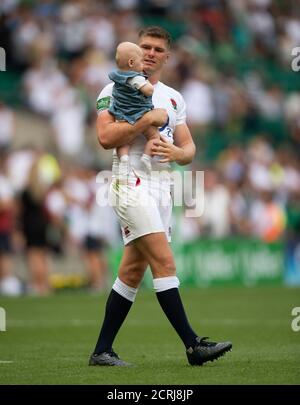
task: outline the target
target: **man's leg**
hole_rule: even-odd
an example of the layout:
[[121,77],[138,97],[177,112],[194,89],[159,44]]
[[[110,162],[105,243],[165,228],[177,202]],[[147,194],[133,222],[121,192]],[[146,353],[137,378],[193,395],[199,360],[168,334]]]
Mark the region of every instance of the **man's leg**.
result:
[[195,344],[195,339],[197,338],[197,334],[193,331],[189,323],[184,310],[178,289],[179,281],[176,275],[176,268],[171,249],[164,232],[160,233],[155,233],[144,236],[140,238],[136,241],[136,246],[138,247],[150,264],[153,277],[154,287],[156,291],[157,298],[161,306],[167,317],[187,348]]
[[104,319],[100,333],[94,352],[90,360],[90,365],[127,365],[116,357],[112,349],[113,342],[134,301],[138,288],[143,277],[148,264],[141,253],[133,244],[125,247],[119,270],[119,274],[113,286],[107,301]]
[[214,360],[221,356],[227,351],[231,349],[232,345],[230,342],[221,343],[207,342],[204,338],[200,339],[193,330],[188,322],[178,289],[179,285],[179,281],[176,275],[176,270],[172,252],[166,237],[165,233],[153,233],[142,237],[134,241],[137,247],[150,264],[153,276],[153,282],[157,297],[160,304],[167,317],[186,347],[188,360],[191,365],[201,365],[205,362]]

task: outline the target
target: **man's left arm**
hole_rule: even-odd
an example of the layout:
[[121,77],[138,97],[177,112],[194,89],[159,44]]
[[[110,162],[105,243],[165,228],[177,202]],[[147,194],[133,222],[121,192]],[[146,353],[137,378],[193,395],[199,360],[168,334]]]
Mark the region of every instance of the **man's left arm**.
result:
[[195,155],[196,149],[195,145],[188,127],[185,123],[177,125],[174,133],[174,144],[169,142],[162,136],[160,136],[160,140],[153,140],[152,154],[162,157],[160,160],[161,163],[171,162],[174,161],[180,165],[186,165],[192,162]]

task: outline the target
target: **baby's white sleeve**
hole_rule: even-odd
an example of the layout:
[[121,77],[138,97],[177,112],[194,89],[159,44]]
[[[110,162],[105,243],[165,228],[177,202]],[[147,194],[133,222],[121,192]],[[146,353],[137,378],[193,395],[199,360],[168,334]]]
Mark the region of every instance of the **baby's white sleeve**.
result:
[[136,90],[138,90],[148,83],[148,81],[144,76],[138,75],[132,78],[128,79],[127,83],[133,88]]

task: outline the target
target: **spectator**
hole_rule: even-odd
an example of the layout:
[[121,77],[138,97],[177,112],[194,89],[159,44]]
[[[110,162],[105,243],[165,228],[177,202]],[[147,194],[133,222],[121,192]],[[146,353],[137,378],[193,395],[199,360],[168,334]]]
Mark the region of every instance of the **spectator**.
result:
[[212,92],[211,88],[203,71],[205,69],[199,65],[195,67],[195,68],[192,74],[186,81],[184,85],[183,84],[182,94],[186,102],[187,110],[187,115],[189,118],[189,125],[192,131],[200,131],[206,128],[212,121],[214,117],[214,110],[213,103]]
[[11,148],[13,140],[15,133],[15,119],[13,110],[11,109],[7,106],[0,100],[0,151],[3,150],[8,150]]
[[284,211],[280,206],[280,205],[273,200],[273,193],[271,189],[266,189],[261,192],[259,198],[253,203],[250,214],[250,218],[252,230],[252,234],[267,243],[278,241],[282,237],[285,226],[285,215]]
[[85,112],[84,107],[78,98],[77,91],[69,86],[65,86],[56,92],[55,106],[53,105],[51,122],[54,131],[54,135],[59,155],[68,158],[74,158],[79,157],[80,152],[82,152],[84,146],[85,126],[86,110]]
[[46,214],[44,204],[47,191],[51,184],[55,182],[60,174],[56,161],[50,155],[40,154],[34,162],[30,172],[27,186],[21,195],[20,199],[21,209],[21,223],[26,245],[26,251],[27,261],[30,278],[30,293],[40,295],[46,295],[50,293],[50,287],[48,278],[49,274],[48,255],[47,228],[49,224],[49,220]]
[[5,172],[5,159],[4,155],[0,155],[0,295],[19,295],[22,291],[22,286],[17,277],[13,274],[12,267],[12,236],[14,221],[15,208],[13,190],[11,187]]
[[203,234],[213,238],[222,238],[229,234],[230,230],[230,216],[229,212],[230,204],[230,196],[228,191],[225,186],[221,182],[218,173],[212,169],[205,170],[204,185],[204,212],[201,218],[200,216],[201,230],[201,234]]

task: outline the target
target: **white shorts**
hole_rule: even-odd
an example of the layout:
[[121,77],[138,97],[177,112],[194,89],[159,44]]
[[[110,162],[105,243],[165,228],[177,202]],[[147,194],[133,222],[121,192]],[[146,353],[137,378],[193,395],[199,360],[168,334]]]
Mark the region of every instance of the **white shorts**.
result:
[[165,232],[169,243],[171,240],[171,226],[172,204],[172,199],[170,191],[170,187],[157,187],[148,185],[147,181],[139,179],[129,182],[122,183],[121,181],[114,179],[110,186],[110,202],[114,209],[120,222],[124,244],[125,245],[144,235],[161,232]]

